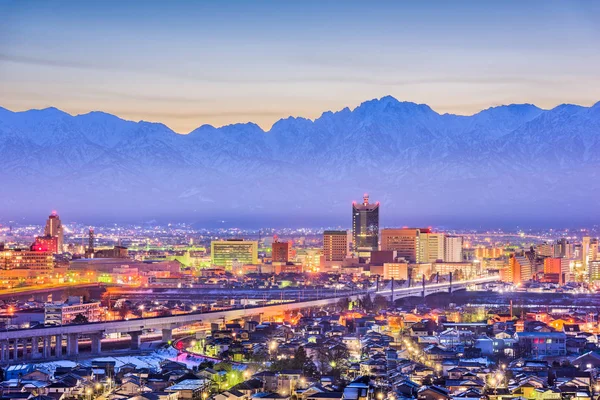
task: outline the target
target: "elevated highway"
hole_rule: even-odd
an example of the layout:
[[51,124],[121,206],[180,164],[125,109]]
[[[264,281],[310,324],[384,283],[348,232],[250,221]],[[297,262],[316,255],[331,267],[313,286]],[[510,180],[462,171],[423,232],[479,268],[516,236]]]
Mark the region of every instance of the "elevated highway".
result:
[[264,318],[290,311],[311,308],[321,308],[334,305],[341,299],[355,300],[367,294],[382,295],[395,300],[400,298],[427,295],[464,289],[471,285],[476,285],[498,281],[498,276],[490,276],[471,280],[430,284],[401,288],[384,288],[378,291],[374,288],[368,290],[325,297],[318,299],[293,301],[276,304],[219,311],[192,313],[174,316],[143,318],[115,321],[106,321],[93,323],[43,327],[26,329],[10,330],[0,332],[0,362],[16,362],[20,359],[37,359],[63,356],[63,348],[65,344],[67,357],[78,355],[78,341],[81,336],[90,337],[93,354],[101,354],[101,341],[105,334],[124,333],[131,335],[131,349],[139,349],[141,338],[144,331],[161,331],[163,341],[171,340],[173,329],[200,322],[207,323],[247,319],[260,315]]

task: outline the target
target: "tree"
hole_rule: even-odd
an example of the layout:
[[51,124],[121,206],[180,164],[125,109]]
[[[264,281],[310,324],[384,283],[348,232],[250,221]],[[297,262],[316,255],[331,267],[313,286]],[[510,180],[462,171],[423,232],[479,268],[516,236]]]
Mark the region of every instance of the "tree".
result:
[[274,371],[278,371],[286,369],[303,370],[308,362],[312,363],[313,362],[309,359],[303,346],[299,346],[295,351],[294,358],[277,360],[271,363],[270,370]]
[[348,310],[349,306],[349,299],[347,298],[342,298],[338,301],[337,306],[343,311],[344,311]]
[[369,293],[368,293],[361,298],[360,299],[360,306],[366,311],[372,311],[373,309],[373,302]]
[[303,367],[306,362],[307,362],[308,358],[307,354],[303,346],[300,346],[295,350],[294,357],[292,360],[294,369],[299,369]]
[[373,301],[374,310],[377,311],[387,308],[388,304],[388,299],[381,295],[376,295]]
[[349,366],[349,359],[350,355],[346,346],[340,343],[334,346],[328,347],[322,347],[317,350],[317,358],[319,363],[320,369],[323,373],[331,373],[334,377],[339,378],[342,370]]
[[230,363],[224,362],[220,362],[216,364],[215,364],[213,369],[216,371],[224,371],[229,372],[232,370],[232,366]]
[[75,317],[72,321],[73,324],[86,324],[89,322],[88,318],[84,315],[80,313],[75,316]]

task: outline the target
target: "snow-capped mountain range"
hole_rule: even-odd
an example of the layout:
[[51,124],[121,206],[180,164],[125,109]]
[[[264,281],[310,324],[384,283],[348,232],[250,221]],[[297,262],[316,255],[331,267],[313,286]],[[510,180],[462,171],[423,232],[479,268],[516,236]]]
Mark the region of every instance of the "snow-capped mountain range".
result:
[[0,199],[2,217],[45,215],[54,208],[74,218],[107,219],[164,219],[216,221],[240,218],[253,226],[278,225],[322,226],[331,223],[349,224],[351,201],[369,192],[373,201],[381,201],[382,225],[432,223],[451,220],[476,221],[481,218],[514,221],[541,218],[597,218],[596,204],[600,189],[597,170],[600,165],[600,102],[591,107],[564,104],[547,111],[526,103],[489,108],[471,116],[439,114],[426,105],[399,101],[389,96],[361,103],[357,108],[324,113],[315,120],[292,117],[280,120],[267,132],[252,123],[231,125],[218,128],[205,124],[187,134],[177,134],[161,123],[127,121],[101,111],[72,116],[55,108],[14,112],[0,108],[0,164],[2,168]]

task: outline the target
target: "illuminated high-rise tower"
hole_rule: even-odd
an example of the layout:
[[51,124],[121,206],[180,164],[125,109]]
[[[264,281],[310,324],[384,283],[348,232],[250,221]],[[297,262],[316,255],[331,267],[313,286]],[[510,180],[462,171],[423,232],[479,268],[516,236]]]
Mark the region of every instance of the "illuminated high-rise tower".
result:
[[378,250],[379,231],[379,201],[373,204],[369,202],[369,195],[365,194],[363,198],[363,204],[358,204],[353,201],[352,210],[352,222],[353,244],[353,248],[355,252],[366,251],[374,251]]
[[89,227],[88,236],[88,245],[86,253],[87,258],[94,258],[95,250],[95,234],[94,229],[93,227]]
[[53,237],[57,237],[57,249],[60,254],[63,250],[63,229],[61,221],[55,210],[54,210],[47,220],[44,232],[44,236]]

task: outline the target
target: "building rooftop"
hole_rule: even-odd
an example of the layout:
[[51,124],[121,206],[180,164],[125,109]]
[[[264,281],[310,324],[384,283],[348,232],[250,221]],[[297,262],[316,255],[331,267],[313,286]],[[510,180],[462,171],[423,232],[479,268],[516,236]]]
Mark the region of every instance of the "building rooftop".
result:
[[207,384],[207,380],[203,379],[187,379],[169,387],[165,390],[171,391],[190,390],[195,390],[203,388]]

